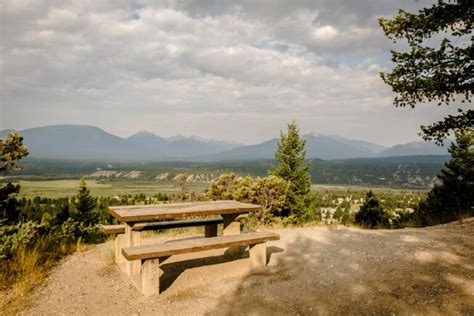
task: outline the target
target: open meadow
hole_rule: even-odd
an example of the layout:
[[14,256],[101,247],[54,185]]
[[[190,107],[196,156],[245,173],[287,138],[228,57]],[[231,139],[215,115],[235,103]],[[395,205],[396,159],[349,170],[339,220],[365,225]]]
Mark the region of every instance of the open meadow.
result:
[[[176,182],[172,181],[138,180],[123,179],[110,181],[108,180],[96,180],[88,179],[87,184],[92,196],[102,196],[106,197],[120,195],[134,195],[143,194],[147,196],[151,196],[160,193],[178,193],[180,189]],[[32,198],[38,196],[48,198],[70,197],[76,194],[79,186],[79,179],[69,179],[65,180],[18,180],[13,183],[22,185],[19,197]],[[395,193],[401,194],[414,192],[422,194],[428,189],[409,189],[378,186],[333,185],[312,185],[312,191],[341,193],[346,192],[357,192],[365,194],[369,190],[386,194]],[[209,183],[188,183],[187,188],[193,192],[203,192],[209,187]]]
[[[133,195],[142,194],[150,196],[160,193],[177,193],[180,189],[173,181],[165,182],[160,182],[149,180],[142,181],[138,180],[105,181],[91,180],[87,180],[87,184],[90,191],[93,196],[105,196],[128,195]],[[38,196],[50,198],[56,198],[76,195],[79,184],[79,179],[70,180],[58,180],[28,181],[22,180],[15,182],[21,185],[20,197],[32,198]],[[188,185],[190,190],[198,192],[204,191],[209,185],[202,183],[192,183]]]

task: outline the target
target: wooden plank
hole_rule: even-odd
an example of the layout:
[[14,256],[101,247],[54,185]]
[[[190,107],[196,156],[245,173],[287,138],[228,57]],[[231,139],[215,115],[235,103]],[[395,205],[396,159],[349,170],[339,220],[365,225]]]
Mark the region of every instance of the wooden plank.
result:
[[[132,231],[143,231],[152,230],[167,229],[185,227],[189,227],[211,225],[215,225],[223,223],[223,219],[219,217],[214,218],[202,219],[171,221],[158,222],[144,223],[138,223],[133,226]],[[117,225],[104,225],[100,224],[99,227],[101,231],[107,234],[123,234],[125,231],[125,226],[121,224]]]
[[198,216],[205,216],[229,214],[243,214],[251,212],[256,212],[262,208],[258,205],[238,202],[236,201],[227,200],[223,201],[192,202],[184,203],[163,204],[153,205],[125,206],[113,206],[108,208],[108,211],[121,222],[142,222],[153,221],[161,219],[178,218]]
[[170,243],[140,246],[123,248],[122,252],[127,260],[150,259],[186,253],[197,252],[214,249],[223,248],[241,245],[248,245],[262,243],[271,240],[279,240],[280,236],[278,234],[267,232],[256,232],[246,234],[225,236],[178,241]]
[[216,218],[202,219],[183,220],[175,221],[156,222],[146,223],[138,223],[134,224],[132,230],[137,231],[157,230],[162,229],[166,229],[186,227],[190,227],[210,225],[223,223],[223,219],[219,217]]
[[103,232],[107,234],[122,234],[125,232],[125,228],[124,225],[101,225],[103,224],[99,225],[99,229]]

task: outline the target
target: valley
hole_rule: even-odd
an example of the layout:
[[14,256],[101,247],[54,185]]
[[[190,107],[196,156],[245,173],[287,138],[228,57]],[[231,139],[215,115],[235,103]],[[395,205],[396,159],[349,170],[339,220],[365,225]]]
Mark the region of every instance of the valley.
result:
[[[256,144],[246,145],[234,142],[211,139],[194,136],[179,136],[166,138],[146,131],[139,132],[125,138],[111,134],[97,127],[88,125],[51,125],[20,130],[31,153],[30,157],[83,160],[106,160],[127,162],[128,161],[163,161],[234,162],[273,159],[278,138],[274,138]],[[327,160],[361,158],[372,158],[423,155],[447,155],[447,146],[440,147],[431,142],[417,141],[388,147],[361,140],[319,133],[302,134],[302,138],[306,141],[307,157],[312,159],[317,158]],[[13,130],[2,130],[0,134],[0,138],[5,136]]]
[[[186,162],[182,161],[160,162],[124,162],[120,161],[51,159],[46,159],[27,157],[22,162],[24,169],[11,174],[6,178],[0,181],[15,180],[62,180],[83,178],[104,182],[117,183],[136,182],[145,182],[155,186],[165,184],[169,182],[174,183],[174,178],[180,174],[187,174],[189,184],[208,184],[222,173],[233,172],[243,176],[266,176],[269,169],[276,164],[276,160],[261,160],[234,162]],[[310,159],[310,172],[312,183],[318,185],[377,186],[410,189],[428,189],[437,182],[436,176],[449,156],[415,156],[332,160]]]

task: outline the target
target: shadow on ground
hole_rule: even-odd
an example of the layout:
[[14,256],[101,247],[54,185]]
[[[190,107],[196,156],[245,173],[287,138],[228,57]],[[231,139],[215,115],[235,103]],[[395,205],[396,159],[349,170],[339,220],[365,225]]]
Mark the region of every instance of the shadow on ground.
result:
[[[203,266],[216,265],[227,262],[234,261],[236,257],[224,254],[220,255],[198,258],[175,262],[168,263],[164,262],[160,267],[162,269],[163,273],[160,278],[160,287],[162,292],[166,291],[176,280],[184,271],[190,269]],[[269,261],[274,253],[278,253],[283,252],[283,249],[273,246],[269,246],[271,247],[267,247],[267,261]],[[249,258],[248,250],[244,250],[238,258]]]
[[396,314],[449,314],[474,315],[474,260],[473,225],[463,225],[455,222],[451,231],[431,229],[412,229],[393,231],[369,231],[343,228],[306,230],[295,234],[294,238],[286,244],[275,244],[285,249],[284,253],[275,256],[275,261],[266,271],[247,275],[240,282],[237,288],[217,302],[216,309],[207,314],[212,315],[275,315],[298,314],[304,315],[347,314],[381,315]]

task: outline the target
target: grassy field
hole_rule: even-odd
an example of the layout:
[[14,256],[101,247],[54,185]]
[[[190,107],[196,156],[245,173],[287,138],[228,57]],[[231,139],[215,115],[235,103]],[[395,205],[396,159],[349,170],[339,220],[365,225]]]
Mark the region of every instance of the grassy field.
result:
[[[160,193],[175,193],[180,190],[174,181],[159,182],[148,180],[129,180],[111,181],[107,181],[87,180],[87,184],[93,196],[109,196],[129,194],[133,195],[142,193],[148,196]],[[76,194],[79,184],[79,180],[54,180],[32,181],[19,180],[17,183],[21,184],[20,197],[33,197],[38,196],[54,198],[69,196]],[[366,191],[371,190],[376,191],[392,191],[396,192],[405,191],[405,189],[396,189],[377,186],[348,186],[326,185],[313,185],[311,190],[318,191],[323,191],[327,190],[334,191],[344,190],[359,191]],[[210,186],[205,183],[191,183],[187,186],[191,191],[202,192]],[[414,191],[410,189],[406,191]]]
[[[174,182],[170,182],[142,181],[127,180],[121,181],[105,181],[87,180],[87,184],[93,196],[110,196],[128,194],[134,195],[142,193],[146,195],[153,195],[159,193],[174,193],[180,191]],[[21,184],[20,197],[31,197],[38,196],[54,198],[69,196],[73,196],[77,192],[79,184],[79,180],[59,180],[37,181],[27,181],[21,180],[17,183]],[[200,192],[205,190],[208,186],[206,183],[200,183],[196,184],[188,184],[189,190]]]
[[402,188],[392,187],[377,185],[328,185],[314,184],[310,187],[312,191],[323,191],[327,190],[334,191],[343,190],[348,191],[368,191],[370,190],[374,192],[385,192],[389,191],[398,192],[427,192],[431,189],[427,188]]

